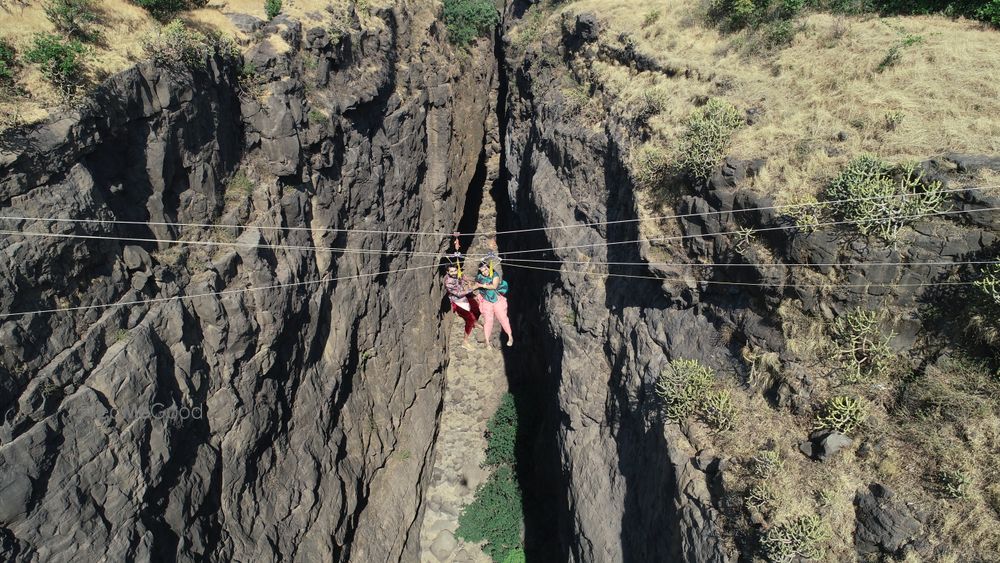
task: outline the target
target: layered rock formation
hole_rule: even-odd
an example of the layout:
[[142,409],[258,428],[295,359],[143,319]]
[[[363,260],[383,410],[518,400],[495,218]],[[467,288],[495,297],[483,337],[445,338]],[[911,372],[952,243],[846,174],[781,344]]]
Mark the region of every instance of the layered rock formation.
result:
[[[6,235],[1,242],[0,309],[6,313],[58,308],[66,311],[5,316],[0,323],[0,411],[6,413],[0,433],[0,559],[21,561],[138,560],[414,560],[418,543],[421,492],[428,481],[445,358],[435,255],[445,242],[436,238],[336,230],[450,231],[457,222],[483,149],[494,69],[488,43],[457,62],[429,3],[405,2],[375,13],[320,14],[301,22],[278,18],[265,25],[244,61],[218,55],[195,68],[158,69],[145,63],[110,80],[80,109],[5,144],[0,169],[0,204],[6,229],[107,239]],[[184,239],[192,245],[141,242],[132,238]],[[318,251],[316,247],[363,248],[353,253]]]

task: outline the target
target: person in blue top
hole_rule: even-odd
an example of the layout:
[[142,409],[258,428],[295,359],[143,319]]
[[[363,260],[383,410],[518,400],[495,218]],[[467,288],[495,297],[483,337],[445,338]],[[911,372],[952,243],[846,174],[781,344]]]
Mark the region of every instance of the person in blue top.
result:
[[478,273],[475,279],[480,311],[482,316],[487,349],[492,347],[490,340],[495,319],[499,320],[501,327],[507,335],[507,346],[512,346],[514,341],[508,316],[508,305],[505,295],[507,291],[507,284],[491,266],[491,261],[489,257],[479,264]]

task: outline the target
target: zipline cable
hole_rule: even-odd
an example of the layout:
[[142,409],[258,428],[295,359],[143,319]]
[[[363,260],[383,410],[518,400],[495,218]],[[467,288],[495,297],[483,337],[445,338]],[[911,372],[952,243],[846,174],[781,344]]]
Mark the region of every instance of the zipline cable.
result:
[[241,243],[237,241],[196,241],[135,237],[124,237],[62,233],[48,233],[32,231],[14,231],[0,230],[1,235],[20,235],[28,237],[48,237],[74,239],[101,240],[133,242],[150,242],[172,244],[202,246],[223,246],[248,249],[257,248],[281,250],[291,250],[315,252],[336,252],[350,254],[405,255],[433,257],[440,257],[441,253],[421,251],[393,251],[389,250],[331,247],[322,247],[299,245]]
[[[590,272],[578,270],[567,270],[537,266],[532,266],[517,264],[508,264],[508,267],[584,275],[657,280],[663,282],[672,282],[698,284],[710,284],[736,286],[765,287],[778,287],[774,284],[753,282],[737,282],[721,280],[702,280],[686,278],[676,278],[629,274],[620,274],[600,272]],[[972,285],[973,281],[965,282],[934,282],[881,284],[875,283],[854,284],[834,283],[828,283],[824,284],[812,283],[805,284],[795,283],[788,284],[789,287],[845,287],[849,288],[904,287],[920,287],[939,286]]]
[[340,281],[344,281],[399,273],[437,267],[437,262],[431,264],[349,276],[333,277],[327,276],[321,279],[270,285],[264,286],[186,295],[109,303],[70,307],[44,309],[0,314],[0,319],[18,316],[109,308],[128,306],[135,306],[193,299],[201,297],[224,296],[274,289],[312,285]]
[[[56,218],[17,216],[0,216],[0,220],[13,221],[31,221],[57,223],[82,223],[104,225],[152,226],[241,229],[254,228],[263,231],[306,231],[312,233],[348,233],[395,235],[430,236],[445,238],[453,236],[454,232],[439,232],[361,229],[329,227],[318,228],[308,227],[227,224],[223,223],[187,223],[183,222]],[[519,234],[531,232],[590,227],[706,216],[734,213],[826,206],[847,203],[920,196],[926,194],[916,193],[906,193],[879,196],[787,204],[728,210],[707,211],[629,219],[519,229],[458,233],[461,236]],[[941,194],[998,189],[1000,185],[989,185],[941,190],[937,192]]]
[[789,262],[771,263],[706,263],[684,262],[628,262],[614,261],[610,262],[594,261],[551,260],[510,258],[503,260],[503,263],[528,263],[617,266],[697,267],[754,267],[852,267],[875,266],[942,266],[965,265],[982,265],[999,263],[997,261],[989,260],[957,261],[907,261],[885,262],[861,262],[793,263]]
[[[501,258],[508,259],[509,256],[537,252],[546,252],[556,250],[565,250],[629,244],[640,242],[653,242],[683,240],[692,238],[742,234],[747,231],[724,231],[720,232],[682,235],[622,241],[615,241],[590,244],[508,251],[501,254]],[[957,210],[890,217],[884,217],[852,221],[834,221],[814,224],[807,226],[811,229],[823,226],[829,226],[866,223],[875,223],[889,219],[895,220],[919,218],[923,217],[952,215],[964,213],[974,213],[1000,210],[1000,207],[988,207],[988,208]],[[781,226],[750,229],[752,234],[791,229],[803,229],[801,225],[784,225]],[[469,256],[480,257],[486,256],[477,254]]]
[[[718,210],[630,219],[582,223],[578,224],[496,231],[492,231],[481,233],[467,233],[468,235],[485,234],[489,235],[514,234],[530,232],[556,230],[570,228],[601,226],[663,220],[719,215],[760,211],[788,209],[803,207],[826,206],[844,203],[851,203],[885,199],[913,197],[927,194],[921,193],[906,193],[881,196],[875,196],[808,202],[726,210]],[[1000,184],[999,185],[980,186],[957,188],[937,191],[937,193],[944,194],[982,190],[990,190],[1000,188]]]
[[[444,258],[449,255],[444,253],[420,251],[369,249],[338,247],[320,247],[300,245],[261,244],[206,240],[198,241],[136,237],[125,237],[27,231],[0,230],[0,235],[12,235],[76,239],[139,242],[203,246],[225,246],[239,248],[260,248],[314,252],[337,252],[349,254],[403,255]],[[659,242],[703,237],[744,234],[746,231],[723,231],[721,232],[634,239],[590,244],[508,251],[499,254],[501,258],[508,259],[512,256],[530,253],[621,245],[642,242]],[[819,223],[808,226],[814,228],[824,226],[847,225],[878,222],[891,219],[896,220],[983,212],[1000,210],[1000,206],[988,208],[942,211],[894,217],[890,216],[859,220],[847,220]],[[754,233],[804,228],[795,224],[750,229]],[[489,258],[488,254],[465,254],[469,258]]]

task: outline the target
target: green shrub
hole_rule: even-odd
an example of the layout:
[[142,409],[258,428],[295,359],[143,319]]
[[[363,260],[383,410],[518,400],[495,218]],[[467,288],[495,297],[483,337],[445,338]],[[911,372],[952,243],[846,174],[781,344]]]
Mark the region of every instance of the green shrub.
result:
[[791,28],[789,20],[797,16],[802,11],[806,4],[806,0],[716,0],[710,10],[710,17],[721,24],[724,29],[735,30],[786,23]]
[[748,509],[767,510],[774,508],[777,503],[778,496],[772,485],[766,481],[762,481],[754,484],[747,490],[744,496],[744,504]]
[[145,52],[158,66],[167,67],[183,66],[192,67],[202,66],[213,51],[207,36],[200,32],[189,28],[179,18],[170,22],[161,29],[158,35],[148,40],[144,45]]
[[282,0],[265,0],[265,12],[269,20],[274,18],[281,12],[282,6]]
[[996,25],[1000,25],[1000,19],[996,19],[1000,11],[1000,2],[996,0],[872,0],[872,8],[887,14],[929,14],[936,13],[951,17],[957,17],[961,16],[978,19]]
[[765,45],[771,49],[790,45],[797,31],[796,27],[792,22],[785,20],[780,20],[764,26],[764,31]]
[[462,46],[466,46],[476,38],[485,34],[492,30],[499,20],[499,15],[493,3],[489,0],[444,0],[443,18],[448,31],[448,38],[451,43]]
[[810,233],[815,231],[821,221],[822,210],[818,206],[813,205],[809,206],[801,206],[792,209],[789,214],[795,222],[795,227],[805,233]]
[[635,126],[643,126],[653,117],[661,113],[666,107],[669,95],[664,89],[657,87],[650,87],[646,88],[642,88],[632,100],[628,112],[631,116],[631,120]]
[[189,4],[188,0],[132,0],[135,4],[145,9],[155,18],[161,21],[169,21],[175,14],[188,8]]
[[730,143],[732,134],[745,123],[744,118],[734,106],[723,100],[713,98],[692,113],[687,120],[686,131],[681,143],[680,165],[682,170],[694,178],[704,180],[708,179],[722,158]]
[[48,0],[43,7],[46,16],[56,29],[72,37],[84,40],[92,40],[97,34],[89,29],[90,24],[97,20],[97,16],[94,10],[92,0]]
[[456,536],[469,542],[476,543],[486,540],[482,549],[495,561],[502,562],[521,546],[522,495],[512,468],[502,464],[476,492],[473,502],[465,507],[459,518],[459,526],[456,532]]
[[907,34],[900,40],[892,45],[886,55],[876,68],[876,72],[883,72],[887,69],[897,64],[901,60],[903,51],[906,48],[923,42],[923,36],[914,34]]
[[778,9],[782,17],[789,18],[796,16],[803,10],[807,3],[807,0],[781,0],[778,5]]
[[716,430],[721,431],[733,430],[736,425],[736,409],[733,403],[731,392],[727,390],[709,391],[701,404],[701,416],[707,425]]
[[516,444],[518,425],[517,413],[513,394],[507,393],[502,398],[499,407],[493,416],[487,423],[487,435],[486,464],[495,466],[502,464],[514,465],[516,461]]
[[844,382],[850,384],[866,382],[884,378],[891,373],[893,365],[893,354],[889,344],[893,334],[883,335],[881,326],[885,319],[885,313],[881,311],[859,309],[838,318],[833,329],[838,355],[844,365]]
[[991,264],[983,267],[978,278],[974,283],[972,293],[966,305],[968,313],[965,317],[965,331],[969,336],[991,348],[996,355],[1000,356],[1000,264]]
[[25,58],[28,62],[39,65],[42,75],[57,87],[65,94],[73,94],[82,81],[84,68],[82,58],[87,51],[80,41],[73,39],[63,39],[56,35],[45,33],[34,34],[31,45],[25,54]]
[[947,498],[958,499],[965,498],[968,496],[971,480],[967,474],[963,470],[955,468],[956,469],[946,469],[939,472],[937,476],[937,480],[942,494]]
[[896,110],[887,111],[884,117],[885,127],[887,131],[893,131],[897,129],[899,125],[903,122],[905,115],[902,111]]
[[1000,0],[992,0],[979,7],[974,14],[976,18],[991,24],[1000,28]]
[[826,197],[833,201],[833,208],[842,220],[853,223],[860,232],[866,236],[875,235],[887,240],[893,240],[901,227],[920,216],[937,212],[944,200],[939,181],[924,183],[922,173],[913,165],[891,166],[874,156],[866,154],[851,160],[838,176],[830,183],[825,192]]
[[526,563],[526,554],[523,548],[520,547],[513,550],[511,550],[503,560],[503,563]]
[[753,0],[727,0],[721,3],[721,9],[730,25],[735,28],[739,28],[747,26],[754,22],[757,16],[757,7]]
[[868,414],[868,407],[862,398],[845,396],[837,396],[828,400],[821,412],[817,414],[815,426],[818,429],[824,429],[836,431],[845,434],[850,434],[866,421]]
[[660,10],[654,9],[647,12],[644,17],[641,27],[644,29],[656,23],[659,19],[661,15]]
[[631,168],[637,185],[642,188],[653,191],[663,191],[669,183],[672,173],[672,163],[667,151],[657,144],[650,142],[642,145],[631,153]]
[[984,266],[981,272],[980,278],[974,282],[974,286],[978,289],[982,297],[1000,307],[1000,264],[995,263]]
[[771,450],[762,450],[752,459],[751,472],[757,477],[764,479],[770,479],[776,476],[783,468],[783,461],[778,451]]
[[9,92],[12,88],[14,83],[16,64],[16,51],[13,45],[9,41],[4,38],[0,38],[0,92]]
[[674,422],[682,421],[698,410],[715,378],[711,370],[696,360],[674,359],[669,364],[661,373],[656,384],[656,392],[662,400],[664,413],[667,419]]
[[832,538],[828,527],[819,515],[808,515],[799,517],[768,529],[761,538],[761,547],[764,555],[771,561],[775,563],[787,563],[799,557],[809,560],[823,560],[826,554],[826,543]]
[[[193,69],[205,66],[209,57],[216,53],[229,57],[239,57],[239,49],[230,38],[220,35],[207,35],[199,31],[189,28],[178,18],[163,26],[157,35],[147,38],[143,44],[145,54],[158,66],[166,68],[178,68],[185,67]],[[242,86],[244,78],[241,70],[240,80]]]

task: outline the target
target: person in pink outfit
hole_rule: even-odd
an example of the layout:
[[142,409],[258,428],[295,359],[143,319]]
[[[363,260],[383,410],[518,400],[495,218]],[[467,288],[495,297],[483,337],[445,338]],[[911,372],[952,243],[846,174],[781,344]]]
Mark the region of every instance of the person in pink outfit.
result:
[[479,266],[479,271],[475,279],[476,283],[475,287],[478,291],[479,308],[482,316],[487,349],[492,347],[490,340],[493,328],[494,319],[498,320],[503,330],[507,335],[507,346],[512,346],[514,341],[508,316],[508,304],[505,296],[506,290],[506,282],[502,281],[500,276],[491,270],[489,261],[482,261]]

